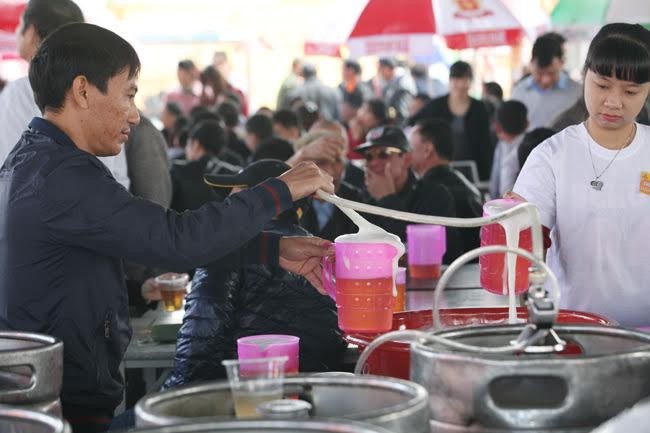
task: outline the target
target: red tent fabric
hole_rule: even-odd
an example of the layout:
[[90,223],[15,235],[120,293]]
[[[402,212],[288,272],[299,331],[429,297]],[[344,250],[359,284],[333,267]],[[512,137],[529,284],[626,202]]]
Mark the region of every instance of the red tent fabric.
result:
[[21,16],[26,6],[26,1],[16,1],[0,0],[0,31],[13,33],[18,25]]

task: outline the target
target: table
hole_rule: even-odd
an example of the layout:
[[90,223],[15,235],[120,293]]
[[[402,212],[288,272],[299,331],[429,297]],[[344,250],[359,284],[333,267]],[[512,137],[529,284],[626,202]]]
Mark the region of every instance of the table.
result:
[[[155,391],[166,376],[167,372],[156,378],[156,368],[172,369],[173,365],[173,359],[175,351],[175,342],[161,343],[153,341],[150,336],[151,325],[162,318],[171,318],[181,323],[184,311],[179,311],[171,313],[165,312],[160,305],[158,310],[149,310],[142,317],[130,319],[133,330],[133,337],[127,349],[123,362],[123,369],[142,369],[147,392]],[[464,266],[452,276],[443,296],[442,308],[507,306],[509,298],[492,294],[480,288],[478,264],[469,264]],[[407,306],[409,310],[431,309],[437,280],[407,281]],[[349,362],[359,357],[355,347],[350,347],[343,362]]]

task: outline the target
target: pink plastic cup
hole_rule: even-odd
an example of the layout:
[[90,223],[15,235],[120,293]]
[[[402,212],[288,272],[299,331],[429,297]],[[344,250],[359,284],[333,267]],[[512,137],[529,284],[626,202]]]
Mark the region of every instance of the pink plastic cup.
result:
[[285,356],[288,358],[284,366],[284,370],[285,374],[297,374],[299,370],[299,337],[289,335],[275,334],[270,334],[266,335],[258,335],[243,337],[237,340],[238,359],[241,360],[259,358],[281,357]]
[[444,255],[446,251],[446,230],[444,226],[434,225],[418,225],[407,225],[407,247],[409,274],[412,279],[435,279],[440,277],[440,269]]
[[[335,261],[333,266],[331,258],[323,258],[323,283],[327,291],[337,303],[339,328],[346,332],[369,333],[385,332],[392,328],[392,315],[395,298],[393,291],[393,262],[398,252],[394,246],[383,243],[353,243],[335,242]],[[334,266],[335,272],[331,272]]]

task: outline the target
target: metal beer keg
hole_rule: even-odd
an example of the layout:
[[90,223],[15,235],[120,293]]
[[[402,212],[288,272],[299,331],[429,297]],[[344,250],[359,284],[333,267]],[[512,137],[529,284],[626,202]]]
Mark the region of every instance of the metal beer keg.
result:
[[[565,344],[560,352],[536,351],[534,345],[521,352],[494,354],[465,352],[436,342],[415,343],[411,350],[411,379],[428,389],[432,420],[451,431],[453,425],[465,431],[567,431],[593,428],[644,398],[650,395],[650,334],[619,328],[593,326],[567,325],[552,327],[556,334]],[[435,334],[457,342],[485,348],[506,346],[522,334],[524,326],[507,326],[479,327],[443,331]]]
[[[428,396],[423,387],[408,381],[370,376],[335,376],[329,377],[301,375],[285,378],[283,383],[284,391],[284,398],[298,398],[306,401],[313,406],[309,414],[312,419],[334,419],[360,421],[382,427],[392,432],[409,433],[426,433],[430,432],[429,421]],[[135,410],[137,426],[181,424],[191,422],[214,420],[235,420],[234,405],[229,383],[226,380],[199,385],[182,387],[146,396],[137,403]]]
[[258,433],[262,431],[266,432],[287,433],[389,433],[389,431],[374,425],[363,423],[347,421],[305,421],[275,420],[255,420],[247,421],[241,420],[237,421],[211,422],[152,427],[144,429],[131,430],[130,433]]
[[5,433],[71,433],[70,427],[64,421],[59,418],[39,412],[17,408],[13,406],[6,406],[0,405],[0,432]]
[[53,337],[32,333],[4,331],[0,331],[0,404],[8,404],[28,409],[37,410],[60,416],[61,410],[59,399],[62,383],[63,345],[61,341]]

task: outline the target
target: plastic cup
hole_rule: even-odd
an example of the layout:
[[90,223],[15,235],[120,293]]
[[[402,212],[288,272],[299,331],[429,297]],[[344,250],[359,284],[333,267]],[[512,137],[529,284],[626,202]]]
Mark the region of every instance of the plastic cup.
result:
[[331,258],[324,258],[323,263],[323,281],[327,291],[335,300],[337,304],[339,328],[346,332],[371,333],[384,332],[390,330],[392,326],[392,316],[395,297],[393,290],[393,262],[398,252],[394,246],[384,243],[369,243],[335,242],[335,258],[333,266]]
[[183,302],[186,292],[187,286],[189,279],[189,275],[185,273],[181,274],[175,273],[165,273],[155,278],[155,284],[159,287],[165,311],[171,312],[179,310],[182,308]]
[[257,335],[244,337],[237,339],[238,358],[241,360],[256,358],[280,357],[287,356],[287,361],[284,366],[284,375],[297,374],[299,370],[299,337],[289,335],[273,334],[268,335]]
[[223,360],[222,364],[226,370],[233,398],[236,416],[242,419],[260,417],[256,408],[263,403],[283,398],[283,391],[284,366],[288,357],[271,357],[269,358],[255,358],[240,360]]
[[397,297],[396,298],[393,310],[393,312],[397,312],[406,310],[406,267],[399,267],[396,278]]
[[407,225],[407,248],[409,275],[413,279],[436,279],[440,277],[440,271],[443,258],[446,251],[446,230],[444,226],[432,225],[418,225]]

